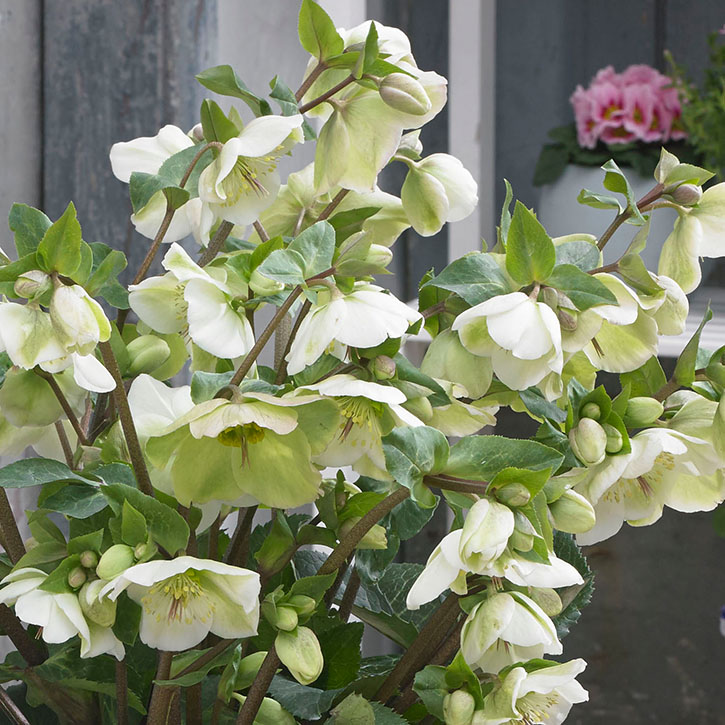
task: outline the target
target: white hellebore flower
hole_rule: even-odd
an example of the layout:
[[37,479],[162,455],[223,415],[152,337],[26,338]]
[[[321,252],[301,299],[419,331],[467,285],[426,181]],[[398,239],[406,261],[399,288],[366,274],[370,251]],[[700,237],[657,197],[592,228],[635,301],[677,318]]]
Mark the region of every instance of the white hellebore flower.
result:
[[574,489],[591,502],[596,512],[596,522],[593,528],[585,533],[577,534],[577,542],[582,545],[592,544],[606,539],[617,533],[625,521],[634,526],[650,525],[660,518],[665,505],[682,512],[708,511],[714,508],[725,498],[725,481],[720,470],[722,462],[709,442],[677,431],[651,427],[631,438],[632,451],[628,454],[607,456],[603,462],[581,473],[582,480]]
[[244,312],[238,312],[232,305],[233,293],[225,281],[225,271],[212,268],[215,275],[195,263],[179,244],[173,243],[161,263],[168,273],[160,277],[152,277],[130,287],[129,304],[140,319],[156,331],[164,334],[187,332],[192,341],[200,348],[218,357],[233,358],[246,354],[254,343],[252,330]]
[[699,285],[701,278],[699,257],[717,258],[725,256],[725,183],[720,183],[707,189],[695,207],[681,211],[673,230],[663,245],[659,263],[658,272],[675,280],[686,293],[690,293]]
[[23,568],[12,572],[0,582],[3,587],[0,591],[0,604],[14,606],[16,614],[21,621],[41,627],[43,640],[48,643],[55,644],[64,642],[77,635],[81,638],[80,657],[87,658],[109,653],[121,661],[125,654],[124,646],[114,635],[112,629],[87,620],[83,613],[77,595],[71,592],[61,593],[52,593],[38,588],[47,578],[47,573],[35,568]]
[[491,359],[494,372],[503,383],[513,390],[524,390],[538,383],[551,373],[561,374],[563,364],[560,325],[555,313],[548,305],[533,300],[521,291],[494,297],[463,312],[454,321],[452,329],[458,332],[463,346],[471,353]]
[[537,604],[528,597],[518,592],[506,592],[492,595],[475,606],[468,615],[461,633],[461,650],[464,658],[471,667],[478,667],[485,672],[496,673],[509,664],[542,657],[544,653],[561,654],[563,650],[552,621]]
[[293,145],[302,140],[301,127],[304,118],[299,114],[287,117],[272,115],[259,117],[251,121],[238,135],[225,143],[219,155],[199,176],[199,197],[208,204],[216,216],[239,225],[247,225],[256,220],[262,212],[274,202],[280,187],[280,177],[276,168],[278,159],[289,152]]
[[406,214],[416,232],[424,236],[430,236],[437,233],[446,222],[460,221],[470,215],[478,203],[477,185],[472,175],[456,157],[441,152],[427,157],[418,162],[404,159],[410,168],[401,190],[401,200]]
[[[110,159],[113,173],[122,182],[129,183],[133,172],[139,172],[154,175],[158,173],[163,163],[177,153],[194,145],[193,141],[178,127],[166,124],[154,137],[142,137],[126,142],[120,142],[113,145],[110,152]],[[207,244],[214,218],[208,207],[198,198],[192,198],[177,210],[163,239],[167,243],[177,241],[193,233],[199,244]],[[131,215],[131,220],[138,233],[150,239],[154,239],[166,214],[167,204],[163,191],[158,191],[151,198],[144,208]]]
[[212,560],[182,556],[172,560],[156,560],[133,566],[107,585],[102,592],[114,601],[124,591],[143,608],[139,632],[140,639],[150,647],[168,651],[181,651],[197,645],[211,632],[222,638],[234,639],[256,635],[259,616],[259,601],[260,582],[258,573]]
[[373,347],[382,343],[388,338],[400,338],[411,324],[421,318],[420,314],[378,286],[358,281],[350,294],[344,295],[336,288],[319,292],[317,302],[302,322],[287,356],[289,373],[294,375],[313,363],[326,351],[333,351],[335,342],[345,346],[364,348]]
[[573,704],[588,701],[588,693],[575,679],[586,667],[586,662],[580,658],[563,664],[549,663],[549,666],[528,671],[523,667],[513,667],[485,698],[483,711],[474,721],[475,725],[513,725],[517,723],[524,725],[560,725],[567,717]]

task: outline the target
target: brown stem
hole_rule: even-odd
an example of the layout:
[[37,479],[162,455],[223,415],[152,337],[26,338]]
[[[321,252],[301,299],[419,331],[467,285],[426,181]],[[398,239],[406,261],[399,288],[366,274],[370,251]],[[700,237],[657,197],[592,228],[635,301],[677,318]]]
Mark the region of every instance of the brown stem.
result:
[[446,307],[446,300],[441,300],[443,301],[438,302],[422,311],[422,315],[425,320],[435,315],[445,311]]
[[293,342],[302,322],[311,309],[311,303],[307,298],[304,302],[288,336],[285,348],[282,354],[278,370],[275,379],[275,384],[281,384],[284,380],[287,374],[287,364],[286,357],[289,353]]
[[588,271],[587,273],[590,275],[594,275],[600,273],[618,272],[620,259],[614,262]]
[[237,525],[225,557],[224,561],[230,565],[244,567],[247,562],[249,538],[254,517],[258,507],[256,506],[251,506],[244,509],[239,509]]
[[299,106],[299,112],[303,114],[320,104],[326,101],[338,92],[346,87],[355,81],[355,77],[351,74],[324,93],[305,104]]
[[238,642],[236,639],[226,639],[221,640],[206,652],[195,660],[175,676],[175,680],[191,673],[197,671],[213,660],[219,655],[226,650],[229,646]]
[[322,221],[327,219],[339,205],[349,192],[349,189],[341,189],[319,215],[317,221]]
[[338,613],[343,622],[347,622],[351,613],[355,599],[361,584],[361,580],[356,568],[353,568],[342,598]]
[[421,654],[427,651],[434,651],[442,638],[448,632],[448,626],[441,633],[442,626],[451,615],[457,611],[459,596],[452,591],[440,606],[431,616],[381,686],[375,696],[379,702],[384,703],[393,696],[398,687],[408,674],[415,666]]
[[189,526],[190,535],[187,545],[186,552],[188,555],[196,557],[198,556],[198,549],[195,529],[190,525],[190,509],[187,507],[179,505],[178,510]]
[[88,445],[84,431],[73,409],[58,384],[53,375],[36,368],[36,373],[47,381],[78,437],[80,445]]
[[127,669],[126,660],[124,659],[115,663],[115,676],[117,708],[117,719],[118,725],[128,725],[128,690]]
[[281,364],[287,351],[292,329],[292,322],[291,315],[288,313],[280,322],[275,332],[274,349],[274,367],[279,369],[283,366]]
[[0,528],[2,535],[7,547],[7,553],[12,563],[16,564],[26,552],[25,545],[18,529],[17,523],[5,489],[0,486]]
[[217,230],[213,238],[202,254],[198,262],[199,266],[204,266],[213,260],[223,247],[233,228],[233,223],[226,221],[222,221]]
[[318,571],[318,575],[330,574],[342,566],[368,531],[396,506],[409,497],[410,491],[406,488],[401,487],[385,498],[364,515],[351,529],[330,554]]
[[[175,688],[172,686],[167,686],[154,683],[150,703],[148,708],[147,725],[166,725],[168,721],[171,701]],[[169,680],[173,656],[173,652],[163,651],[159,651],[157,672],[155,679],[159,681]]]
[[350,565],[352,554],[339,568],[337,571],[337,575],[331,587],[325,592],[324,599],[325,604],[329,608],[332,604]]
[[215,701],[213,706],[210,725],[218,725],[221,714],[222,709],[224,706],[224,702],[220,699],[217,698]]
[[201,682],[186,688],[186,725],[202,725],[203,720],[202,715],[203,711],[202,706],[202,684]]
[[134,285],[139,284],[145,277],[169,228],[176,210],[167,203],[166,212],[156,235],[131,283]]
[[73,460],[73,451],[61,421],[56,421],[54,425],[64,456],[66,463],[69,468],[73,469],[74,465]]
[[38,640],[33,640],[13,611],[4,604],[0,604],[0,626],[4,632],[10,639],[14,646],[29,666],[34,667],[44,662],[47,657],[47,651],[43,642]]
[[236,721],[236,725],[252,725],[266,693],[277,669],[280,664],[280,661],[273,644],[264,659],[257,675],[253,683],[248,692],[245,702],[240,711]]
[[5,712],[12,722],[16,723],[16,725],[31,725],[18,706],[7,693],[3,687],[0,687],[0,708]]
[[209,534],[207,552],[207,558],[217,561],[218,555],[219,536],[221,523],[221,513],[214,521],[210,527]]
[[269,241],[270,237],[263,226],[259,220],[258,220],[253,223],[253,226],[258,235],[260,239],[263,243]]
[[309,89],[314,82],[327,67],[325,63],[320,60],[318,63],[304,80],[299,88],[295,93],[295,98],[298,103]]
[[442,489],[463,493],[471,493],[481,495],[485,494],[488,484],[484,482],[473,481],[442,475],[436,475],[426,476],[424,480],[426,485]]
[[111,346],[108,341],[99,344],[104,363],[117,385],[112,392],[118,412],[138,486],[141,491],[150,496],[154,495],[153,487],[148,472],[133,420],[119,367]]
[[[631,210],[627,208],[616,217],[605,231],[598,241],[597,246],[601,251],[616,231],[626,220],[632,216]],[[638,210],[641,210],[648,205],[657,199],[662,195],[664,188],[664,184],[658,184],[641,198],[637,203]]]
[[679,389],[680,385],[674,378],[670,378],[665,385],[661,387],[658,391],[654,393],[652,397],[661,402],[663,401],[673,393]]

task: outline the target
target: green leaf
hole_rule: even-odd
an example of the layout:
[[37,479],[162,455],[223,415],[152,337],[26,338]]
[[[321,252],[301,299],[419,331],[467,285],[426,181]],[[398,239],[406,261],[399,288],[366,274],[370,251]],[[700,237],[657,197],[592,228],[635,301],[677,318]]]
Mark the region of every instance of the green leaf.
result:
[[335,230],[328,221],[322,221],[316,223],[305,230],[294,239],[289,245],[287,251],[299,253],[304,262],[304,277],[311,277],[330,268],[335,248]]
[[124,500],[123,504],[121,520],[121,536],[123,543],[131,546],[135,546],[140,543],[146,542],[148,537],[148,532],[145,517],[131,505],[128,500]]
[[[297,101],[293,92],[277,75],[269,83],[271,89],[270,96],[279,104],[283,116],[291,116],[299,113]],[[305,140],[313,140],[317,137],[314,130],[305,118],[302,124],[302,128]]]
[[66,556],[66,545],[57,541],[46,541],[36,545],[19,559],[14,568],[35,567],[47,563],[57,561]]
[[635,218],[639,224],[644,224],[645,220],[638,208],[632,187],[624,174],[614,160],[610,159],[601,167],[606,172],[603,184],[605,188],[616,193],[623,194],[627,201],[627,208]]
[[429,713],[444,722],[443,703],[444,699],[448,693],[449,689],[446,678],[446,667],[429,665],[415,675],[414,684],[414,690],[420,697]]
[[364,627],[362,623],[343,623],[338,626],[333,627],[317,634],[324,660],[324,669],[316,682],[326,689],[334,689],[344,687],[355,679],[360,665],[361,653],[360,649]]
[[304,283],[306,260],[297,252],[290,249],[279,249],[271,252],[257,268],[260,274],[289,286],[295,286]]
[[180,672],[197,659],[207,653],[211,649],[192,650],[176,655],[172,663],[171,676],[168,680],[155,680],[157,683],[182,687],[189,687],[205,680],[213,669],[227,665],[234,657],[237,650],[233,647],[229,647],[208,661],[200,668],[181,677],[174,676]]
[[504,178],[505,190],[505,196],[501,211],[500,220],[500,224],[497,230],[497,242],[493,251],[501,253],[505,252],[505,243],[509,232],[511,221],[510,205],[513,199],[513,192],[512,187],[508,180]]
[[613,196],[596,192],[586,189],[582,189],[577,197],[577,201],[581,204],[600,209],[615,209],[619,214],[622,210],[622,206],[617,198]]
[[68,542],[67,550],[69,554],[81,553],[85,551],[90,550],[100,553],[103,544],[104,532],[103,528],[95,531],[82,535],[71,538]]
[[328,14],[316,3],[311,0],[303,0],[299,13],[298,30],[300,43],[305,50],[320,61],[324,62],[327,58],[341,54],[344,49],[344,41],[337,31],[334,23]]
[[195,76],[197,81],[210,90],[221,95],[234,97],[243,100],[256,116],[270,115],[272,111],[267,101],[258,97],[248,89],[230,65],[220,65],[208,69]]
[[566,418],[566,412],[554,404],[546,400],[538,389],[534,387],[529,388],[519,392],[519,397],[530,413],[538,418],[542,419],[547,418],[559,422],[563,422]]
[[118,250],[113,249],[105,244],[96,242],[89,245],[92,251],[92,270],[90,275],[84,285],[89,294],[95,295],[111,280],[115,281],[118,275],[127,265],[127,260],[124,254]]
[[558,469],[564,457],[560,452],[532,440],[513,439],[493,436],[467,436],[451,447],[448,462],[444,469],[444,474],[481,481],[487,481],[504,469],[510,466],[537,471],[549,468],[554,472]]
[[191,395],[192,401],[196,404],[212,399],[220,389],[226,386],[234,375],[234,371],[222,373],[216,373],[197,371],[193,373],[191,384]]
[[560,640],[568,634],[572,625],[578,621],[581,615],[581,610],[590,602],[594,587],[594,576],[572,535],[557,531],[554,535],[554,551],[556,556],[575,567],[584,580],[584,584],[557,590],[564,606],[561,612],[553,619]]
[[420,505],[427,509],[437,504],[434,494],[423,484],[424,475],[440,473],[446,465],[448,459],[449,447],[446,437],[437,429],[426,426],[418,427],[398,427],[382,438],[387,470],[398,483],[410,489],[413,499]]
[[189,536],[189,526],[179,513],[160,501],[134,488],[121,484],[107,484],[100,489],[117,515],[122,513],[124,501],[127,501],[144,516],[153,540],[173,556],[178,551],[186,548]]
[[507,467],[502,470],[493,477],[489,486],[489,490],[493,491],[502,488],[511,483],[520,483],[528,490],[532,498],[536,496],[544,487],[552,472],[552,469],[546,469],[535,471],[511,467]]
[[43,500],[43,506],[48,509],[59,512],[67,516],[79,519],[84,519],[101,511],[108,505],[105,498],[96,487],[85,485],[68,485]]
[[279,675],[275,675],[269,687],[268,694],[281,704],[283,708],[299,719],[312,720],[320,719],[323,715],[327,715],[336,697],[341,693],[343,689],[326,690],[305,686]]
[[625,255],[618,261],[617,270],[624,280],[639,292],[651,295],[662,293],[663,289],[652,277],[639,254],[631,253]]
[[423,373],[399,352],[392,356],[396,364],[396,377],[398,381],[410,383],[427,388],[434,393],[426,398],[433,407],[441,406],[450,404],[451,400],[442,387],[435,379]]
[[8,221],[10,230],[14,232],[16,250],[20,259],[36,251],[39,244],[52,222],[42,211],[24,204],[15,203],[11,208]]
[[55,271],[66,276],[72,276],[78,268],[81,262],[81,227],[77,220],[75,207],[71,201],[62,216],[47,229],[37,248],[38,261],[44,271],[49,272]]
[[694,382],[695,378],[696,365],[700,339],[702,331],[706,323],[711,320],[713,315],[709,304],[708,304],[702,321],[678,358],[673,376],[674,380],[681,386],[689,386]]
[[[17,278],[22,274],[32,269],[38,269],[37,252],[30,252],[16,261],[0,267],[0,282],[7,282],[14,283]],[[14,295],[14,290],[12,294]]]
[[598,267],[600,258],[600,252],[595,243],[580,239],[566,242],[556,245],[555,249],[556,255],[556,265],[563,265],[567,264],[576,266],[583,271],[587,272]]
[[567,150],[563,146],[551,144],[543,145],[535,167],[533,182],[534,186],[541,186],[555,182],[562,174],[568,165],[569,161],[569,155]]
[[67,558],[57,566],[53,570],[43,582],[39,585],[39,589],[53,593],[68,593],[72,591],[68,583],[68,577],[71,571],[80,566],[80,554],[73,554]]
[[131,599],[125,591],[117,598],[117,611],[116,618],[113,628],[114,634],[125,644],[131,646],[135,643],[138,633],[142,611],[142,607]]
[[569,297],[579,310],[585,310],[597,305],[608,304],[618,304],[615,296],[602,282],[571,264],[556,266],[547,280],[546,284],[561,291]]
[[713,177],[714,173],[695,165],[684,163],[680,163],[670,170],[663,182],[666,186],[688,183],[700,186]]
[[537,219],[533,212],[526,208],[521,202],[517,201],[508,234],[506,246],[506,268],[511,277],[521,285],[527,285],[535,281],[544,282],[549,276],[554,268],[556,255],[554,244],[542,225]]
[[471,253],[451,263],[441,273],[424,284],[421,288],[435,287],[455,293],[470,305],[476,305],[493,297],[511,292],[510,286],[503,272],[491,254],[485,253]]
[[404,719],[403,717],[384,705],[378,702],[370,702],[375,715],[375,725],[408,725],[408,720]]
[[39,458],[31,458],[18,461],[0,469],[0,487],[7,488],[22,488],[30,486],[42,485],[46,483],[58,481],[78,481],[89,484],[88,480],[71,471],[65,464],[51,459]]
[[214,141],[223,143],[239,135],[240,129],[231,121],[220,107],[214,100],[206,99],[202,102],[200,116],[204,137],[208,141]]
[[620,374],[620,383],[622,387],[630,386],[630,397],[645,396],[652,396],[666,384],[667,379],[657,357],[653,356],[641,367],[631,372]]

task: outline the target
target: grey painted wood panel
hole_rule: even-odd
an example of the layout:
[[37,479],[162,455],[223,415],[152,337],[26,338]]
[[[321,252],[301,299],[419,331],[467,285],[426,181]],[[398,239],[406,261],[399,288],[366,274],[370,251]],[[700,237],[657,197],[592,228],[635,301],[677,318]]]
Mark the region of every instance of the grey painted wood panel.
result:
[[105,242],[124,251],[129,257],[129,269],[137,268],[149,242],[135,232],[129,221],[130,206],[126,186],[112,176],[107,154],[113,142],[154,134],[163,124],[172,123],[186,129],[196,122],[203,89],[193,79],[194,74],[215,63],[216,23],[216,0],[130,0],[120,3],[109,0],[72,0],[44,3],[45,36],[43,73],[45,105],[43,130],[45,139],[43,194],[46,212],[55,219],[71,199],[75,201],[86,240]]

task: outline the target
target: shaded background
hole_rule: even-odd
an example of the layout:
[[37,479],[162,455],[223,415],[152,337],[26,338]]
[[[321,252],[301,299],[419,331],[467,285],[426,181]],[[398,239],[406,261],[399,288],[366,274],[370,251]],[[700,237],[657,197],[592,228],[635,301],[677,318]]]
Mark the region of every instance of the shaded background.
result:
[[[39,206],[55,219],[73,198],[87,241],[103,241],[125,251],[134,270],[145,253],[147,241],[136,235],[129,221],[128,189],[111,175],[107,152],[113,142],[153,134],[166,122],[189,128],[196,120],[203,89],[193,81],[193,74],[218,63],[231,63],[250,88],[261,95],[276,72],[293,88],[299,83],[307,59],[295,40],[297,0],[125,0],[121,3],[104,0],[0,0],[0,216],[4,218],[14,200]],[[577,83],[585,84],[600,67],[612,63],[619,71],[632,62],[662,66],[662,52],[666,47],[698,77],[707,59],[706,35],[725,24],[725,8],[721,0],[688,3],[671,0],[550,0],[538,3],[509,0],[328,0],[325,5],[340,26],[351,27],[369,16],[407,31],[420,66],[449,76],[451,103],[422,133],[427,153],[447,150],[460,156],[480,183],[480,207],[474,216],[425,241],[410,231],[396,244],[396,275],[389,284],[397,294],[412,298],[419,276],[432,265],[440,270],[450,258],[480,248],[482,236],[491,243],[506,176],[523,203],[538,207],[541,191],[531,184],[534,164],[549,129],[572,120],[568,99]],[[725,641],[718,632],[719,607],[725,603],[725,542],[713,536],[709,514],[683,516],[669,510],[657,525],[637,530],[626,528],[616,538],[588,550],[597,578],[595,600],[565,643],[566,657],[583,656],[590,666],[581,678],[592,694],[590,705],[576,707],[568,722],[592,725],[619,722],[725,724]],[[406,547],[405,558],[423,561],[445,531],[443,521]],[[711,277],[703,295],[713,297],[716,315],[725,316],[721,276]],[[507,435],[523,435],[519,422],[504,420],[498,428]],[[290,168],[309,162],[311,149],[301,148]],[[7,252],[13,245],[4,225],[0,245]],[[397,183],[393,173],[385,183]]]

